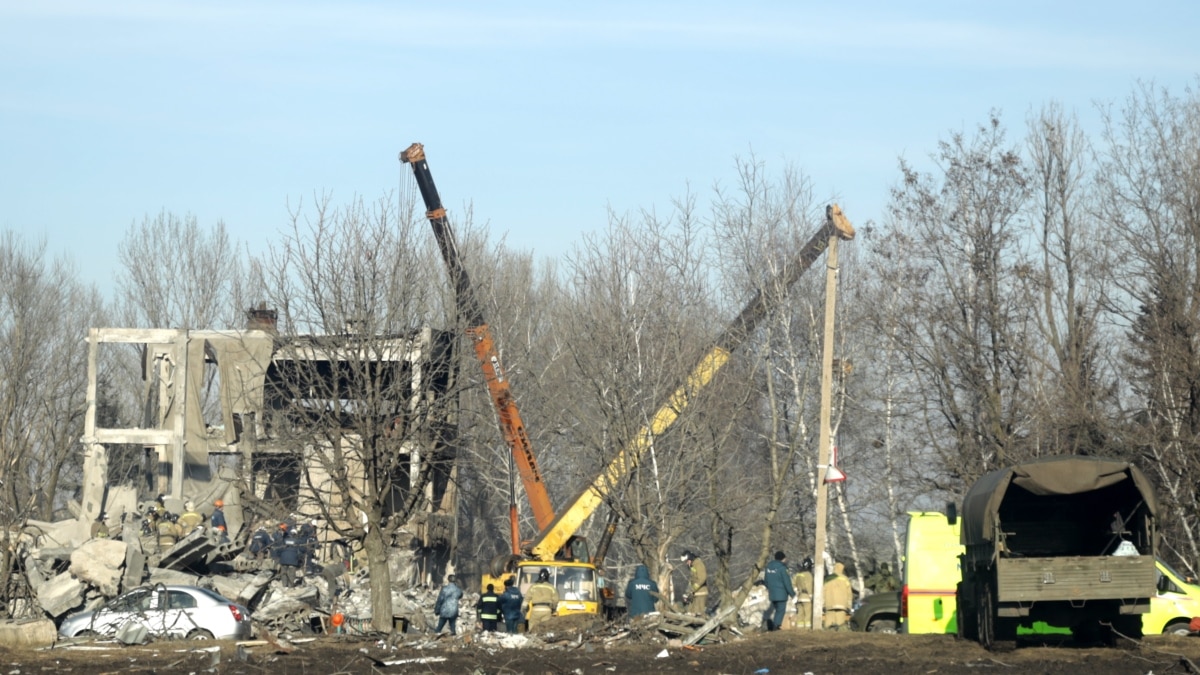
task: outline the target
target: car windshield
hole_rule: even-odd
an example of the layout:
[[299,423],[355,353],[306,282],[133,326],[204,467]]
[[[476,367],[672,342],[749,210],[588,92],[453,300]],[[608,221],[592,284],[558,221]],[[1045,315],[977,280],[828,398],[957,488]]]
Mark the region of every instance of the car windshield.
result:
[[231,604],[231,601],[212,590],[199,587],[191,589],[193,593],[204,596],[218,604]]
[[1159,558],[1156,563],[1168,571],[1170,575],[1180,582],[1192,586],[1196,586],[1194,578],[1188,575],[1182,574],[1164,561]]

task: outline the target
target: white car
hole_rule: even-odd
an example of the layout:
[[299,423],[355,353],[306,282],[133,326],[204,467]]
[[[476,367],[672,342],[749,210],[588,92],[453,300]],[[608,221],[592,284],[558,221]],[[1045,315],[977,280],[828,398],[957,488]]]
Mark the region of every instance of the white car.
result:
[[251,618],[247,608],[231,601],[211,590],[195,586],[162,584],[151,587],[140,587],[115,598],[96,610],[82,612],[66,617],[59,627],[58,635],[68,638],[92,635],[111,637],[129,623],[144,626],[150,636],[195,639],[246,639],[252,636]]

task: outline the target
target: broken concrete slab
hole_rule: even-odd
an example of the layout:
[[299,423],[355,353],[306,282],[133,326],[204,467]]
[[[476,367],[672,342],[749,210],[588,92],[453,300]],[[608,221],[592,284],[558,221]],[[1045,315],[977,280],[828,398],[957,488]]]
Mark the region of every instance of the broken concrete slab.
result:
[[134,530],[130,528],[124,532],[122,540],[127,544],[124,572],[121,583],[123,590],[129,590],[142,584],[146,569],[146,557],[142,547],[140,538]]
[[204,527],[200,527],[187,534],[173,546],[162,554],[158,565],[163,568],[181,570],[189,569],[206,563],[210,553],[218,547],[218,543],[210,538]]
[[43,610],[52,617],[60,617],[83,603],[86,584],[72,576],[70,572],[64,572],[46,581],[38,591],[38,601]]
[[251,604],[252,599],[271,581],[274,576],[272,572],[262,572],[254,575],[236,574],[221,576],[214,576],[209,579],[216,591],[223,596],[247,606]]
[[58,637],[54,622],[49,619],[38,619],[27,621],[0,621],[0,646],[8,648],[41,648],[53,645]]
[[77,578],[97,587],[103,595],[111,597],[118,594],[128,547],[124,541],[108,539],[93,539],[82,545],[71,554],[70,572]]
[[149,569],[148,584],[161,584],[197,585],[201,577],[198,575],[185,572],[157,567],[153,567]]

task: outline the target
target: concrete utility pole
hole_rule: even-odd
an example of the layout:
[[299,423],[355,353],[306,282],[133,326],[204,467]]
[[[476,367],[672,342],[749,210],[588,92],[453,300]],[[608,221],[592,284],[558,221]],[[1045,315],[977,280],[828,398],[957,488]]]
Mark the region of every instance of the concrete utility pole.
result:
[[823,583],[825,575],[824,554],[826,547],[826,531],[828,503],[828,487],[826,483],[831,453],[831,408],[834,324],[838,270],[838,252],[839,236],[832,234],[829,239],[827,258],[826,296],[823,343],[818,461],[815,549],[813,576],[812,628],[820,631],[823,627]]

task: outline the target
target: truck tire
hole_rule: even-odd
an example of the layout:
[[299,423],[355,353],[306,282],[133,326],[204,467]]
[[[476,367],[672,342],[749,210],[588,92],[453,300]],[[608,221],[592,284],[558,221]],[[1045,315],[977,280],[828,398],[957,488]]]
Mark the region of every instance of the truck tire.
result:
[[1018,624],[1018,620],[1010,618],[1001,618],[997,616],[996,594],[994,590],[994,583],[990,578],[983,582],[976,584],[978,609],[977,613],[979,640],[980,644],[990,651],[1005,651],[1015,648]]
[[992,649],[995,640],[994,627],[994,611],[992,605],[990,586],[986,583],[975,584],[976,629],[979,643],[986,649]]
[[872,620],[867,627],[867,632],[876,633],[894,634],[898,632],[897,627],[897,621],[893,619],[881,619]]
[[979,642],[979,637],[977,611],[974,601],[972,585],[966,582],[960,582],[956,589],[957,619],[957,634],[959,638]]

